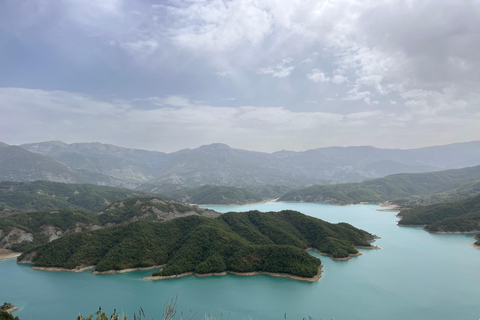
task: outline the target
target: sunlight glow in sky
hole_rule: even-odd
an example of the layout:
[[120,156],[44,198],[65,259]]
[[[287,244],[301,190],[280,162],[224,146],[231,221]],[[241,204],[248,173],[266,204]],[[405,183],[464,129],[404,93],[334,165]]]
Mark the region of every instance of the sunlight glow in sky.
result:
[[53,140],[68,142],[101,142],[127,147],[169,152],[217,142],[243,149],[271,152],[284,149],[297,151],[328,146],[370,145],[383,148],[412,148],[476,140],[480,140],[480,1],[472,0],[338,0],[334,1],[302,0],[174,0],[156,1],[6,0],[0,2],[0,140],[10,145]]

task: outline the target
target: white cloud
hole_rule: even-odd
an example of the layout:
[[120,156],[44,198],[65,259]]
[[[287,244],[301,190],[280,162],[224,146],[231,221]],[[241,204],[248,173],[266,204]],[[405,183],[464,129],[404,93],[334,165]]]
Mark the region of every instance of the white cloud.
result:
[[336,84],[340,84],[345,82],[349,79],[347,77],[340,75],[334,75],[332,79],[332,82]]
[[[241,106],[234,108],[197,103],[180,96],[152,97],[146,100],[153,104],[151,108],[141,109],[135,106],[137,100],[100,100],[91,96],[75,93],[14,88],[1,88],[2,114],[0,121],[1,135],[6,143],[22,143],[60,139],[67,142],[98,141],[122,146],[164,151],[172,151],[214,142],[223,142],[243,149],[275,151],[283,149],[302,150],[324,145],[350,145],[373,144],[381,147],[394,141],[398,144],[397,137],[402,136],[404,146],[417,147],[419,137],[432,135],[427,129],[443,124],[441,135],[442,139],[447,139],[445,132],[462,124],[462,136],[466,139],[480,138],[478,118],[453,117],[429,112],[429,106],[414,100],[408,103],[410,113],[400,116],[379,109],[345,114],[316,111],[295,112],[282,107]],[[425,93],[410,93],[411,96],[421,96]]]
[[292,62],[292,58],[284,58],[281,63],[275,66],[271,66],[263,68],[258,69],[257,72],[259,74],[268,74],[272,75],[272,77],[280,78],[284,78],[289,76],[295,68],[294,66],[288,65]]
[[127,42],[120,45],[124,47],[137,53],[142,54],[151,54],[155,52],[159,47],[160,45],[157,40],[153,39],[146,39],[144,40],[140,40],[131,42]]
[[371,94],[369,91],[364,91],[358,92],[358,90],[359,89],[355,88],[347,92],[347,96],[343,99],[345,100],[349,100],[353,101],[365,99],[370,98]]
[[330,78],[326,76],[324,72],[322,70],[318,69],[313,69],[307,76],[308,79],[316,83],[322,83],[329,82],[330,80]]
[[[0,21],[0,39],[14,46],[17,38],[19,44],[0,62],[2,83],[33,88],[58,88],[66,91],[49,91],[20,89],[2,89],[2,131],[8,133],[7,127],[22,136],[30,134],[14,129],[3,113],[19,122],[42,123],[50,118],[60,120],[39,134],[64,134],[57,128],[64,128],[67,136],[76,129],[75,120],[100,125],[86,133],[96,141],[93,132],[107,137],[107,128],[115,131],[115,126],[108,119],[121,119],[120,125],[138,132],[147,131],[159,136],[167,132],[186,138],[181,132],[171,131],[173,126],[192,126],[193,130],[211,132],[232,131],[214,120],[220,118],[241,133],[273,130],[277,138],[282,133],[274,125],[287,127],[300,137],[322,133],[316,123],[335,127],[335,134],[348,140],[360,133],[351,131],[349,137],[342,126],[361,125],[374,120],[345,116],[380,109],[384,111],[375,121],[422,134],[417,124],[426,122],[431,135],[448,140],[447,130],[434,127],[450,118],[452,127],[465,122],[464,130],[457,136],[469,141],[478,137],[478,129],[471,124],[480,107],[480,61],[477,56],[480,45],[480,14],[478,1],[425,0],[421,1],[385,0],[290,1],[276,0],[175,0],[153,5],[149,2],[112,0],[98,2],[74,0],[68,1],[41,1],[26,0],[0,2],[0,12],[7,12]],[[29,63],[45,69],[58,61],[65,70],[41,78],[20,59],[12,62],[14,56],[31,58]],[[229,97],[236,97],[237,108],[211,107],[208,101],[222,101]],[[106,95],[116,94],[124,100],[113,101],[67,91],[90,92]],[[108,79],[107,88],[90,86],[82,81],[87,75],[91,79]],[[409,135],[398,131],[398,143],[407,143]],[[84,69],[69,69],[77,58]],[[370,136],[373,142],[391,135]],[[146,83],[124,94],[124,89],[138,85]],[[195,133],[195,141],[209,134]],[[136,121],[147,124],[145,128],[137,127]],[[306,85],[310,82],[336,85]],[[143,110],[137,104],[149,104]],[[108,82],[119,74],[123,77]],[[127,100],[137,96],[139,101]],[[294,110],[311,110],[303,113]]]
[[174,42],[183,47],[195,50],[216,51],[226,51],[237,47],[242,44],[256,44],[263,40],[271,31],[272,25],[272,18],[269,12],[263,9],[261,1],[247,1],[237,0],[229,1],[216,0],[212,1],[182,1],[180,6],[167,8],[169,12],[177,21],[176,26],[172,26],[170,29],[171,36]]

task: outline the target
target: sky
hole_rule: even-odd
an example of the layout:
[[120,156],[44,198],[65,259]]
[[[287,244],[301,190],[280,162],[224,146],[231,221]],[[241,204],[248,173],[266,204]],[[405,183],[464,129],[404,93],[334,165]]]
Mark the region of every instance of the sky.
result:
[[299,151],[323,147],[371,145],[376,147],[408,149],[480,140],[480,0],[334,0],[163,0],[109,0],[95,1],[73,0],[1,0],[0,5],[0,141],[13,145],[54,140],[68,142],[101,142],[125,147],[169,152],[214,143],[225,143],[235,148],[268,152],[283,150]]

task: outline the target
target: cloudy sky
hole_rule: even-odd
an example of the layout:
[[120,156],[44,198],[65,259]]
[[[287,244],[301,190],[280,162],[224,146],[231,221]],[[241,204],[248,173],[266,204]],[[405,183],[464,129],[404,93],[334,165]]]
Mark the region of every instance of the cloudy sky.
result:
[[313,0],[110,0],[94,1],[72,0],[1,0],[0,5],[0,141],[11,144],[58,140],[66,142],[102,142],[120,146],[168,152],[218,142],[237,148],[270,152],[284,149],[297,151],[328,146],[370,145],[383,148],[414,148],[480,139],[480,0],[337,0],[333,1]]

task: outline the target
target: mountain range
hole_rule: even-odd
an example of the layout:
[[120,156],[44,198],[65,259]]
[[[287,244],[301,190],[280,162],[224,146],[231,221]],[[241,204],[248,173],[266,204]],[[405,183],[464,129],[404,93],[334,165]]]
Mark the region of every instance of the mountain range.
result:
[[358,182],[398,173],[416,173],[461,168],[480,164],[480,141],[408,150],[392,149],[381,149],[369,146],[359,147],[332,147],[309,150],[301,152],[283,151],[268,153],[250,151],[231,148],[224,144],[212,144],[193,149],[186,149],[171,153],[133,149],[98,143],[77,143],[69,144],[57,141],[11,146],[0,142],[0,181],[24,181],[43,180],[73,183],[87,183],[126,187],[147,192],[156,192],[167,189],[171,190],[186,187],[196,187],[208,184],[239,187],[250,187],[269,185],[280,185],[296,188],[319,184],[328,184]]

